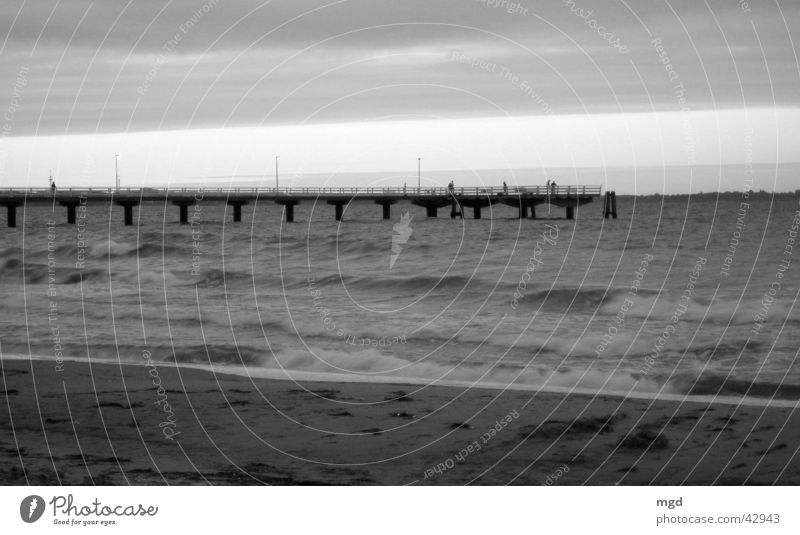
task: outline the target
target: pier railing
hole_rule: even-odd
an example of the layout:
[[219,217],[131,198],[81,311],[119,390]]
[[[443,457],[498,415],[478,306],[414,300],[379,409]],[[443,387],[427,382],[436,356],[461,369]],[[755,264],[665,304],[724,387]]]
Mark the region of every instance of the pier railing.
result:
[[[158,188],[149,187],[135,188],[57,188],[57,193],[85,193],[95,195],[126,195],[130,196],[143,195],[162,195],[166,197],[176,194],[244,194],[248,195],[325,196],[335,195],[352,196],[363,195],[378,196],[382,195],[394,197],[403,196],[446,196],[452,194],[459,196],[529,195],[542,196],[550,195],[555,196],[599,196],[602,192],[602,186],[579,185],[567,186],[502,186],[456,187],[452,191],[446,187],[399,187],[383,188],[361,187],[296,187],[274,188],[238,187],[202,187]],[[0,195],[23,196],[29,195],[36,196],[52,194],[51,188],[15,188],[0,188]]]
[[[535,217],[536,204],[547,203],[565,208],[567,219],[574,219],[577,208],[591,202],[602,193],[602,186],[574,185],[504,186],[410,188],[406,186],[386,188],[362,187],[308,187],[262,188],[247,187],[115,188],[0,188],[0,205],[7,208],[7,225],[15,228],[17,209],[31,203],[57,203],[67,209],[67,223],[75,224],[78,210],[89,201],[110,202],[123,208],[125,225],[133,225],[133,209],[146,201],[160,201],[178,206],[181,224],[188,223],[188,207],[201,201],[224,202],[232,208],[234,222],[242,222],[242,207],[252,201],[271,201],[282,206],[287,223],[294,221],[294,207],[304,201],[323,202],[334,206],[336,220],[341,221],[347,206],[353,201],[366,201],[382,205],[382,219],[390,219],[392,205],[404,200],[425,208],[427,217],[436,218],[438,208],[450,206],[452,218],[463,216],[465,208],[472,208],[474,219],[481,219],[481,209],[498,203],[513,206],[519,210],[519,218]],[[616,198],[610,199],[607,192],[604,213],[616,213]]]

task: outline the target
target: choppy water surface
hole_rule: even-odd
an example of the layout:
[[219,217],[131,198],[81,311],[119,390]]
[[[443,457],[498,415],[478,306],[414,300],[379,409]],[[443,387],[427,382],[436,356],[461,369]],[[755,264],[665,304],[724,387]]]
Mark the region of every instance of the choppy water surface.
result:
[[199,203],[191,226],[177,224],[177,207],[157,203],[143,204],[138,226],[123,227],[121,208],[91,203],[78,225],[67,225],[63,206],[30,205],[24,213],[24,227],[0,231],[0,283],[3,293],[1,349],[3,354],[141,361],[145,349],[157,360],[246,367],[252,370],[354,374],[365,380],[384,380],[388,377],[588,388],[609,391],[637,391],[800,399],[798,285],[800,270],[792,254],[799,223],[797,196],[733,195],[720,198],[713,196],[620,198],[620,219],[602,220],[598,203],[581,208],[576,221],[543,219],[562,216],[562,208],[537,206],[538,220],[517,220],[511,207],[483,208],[483,220],[451,220],[445,207],[436,219],[426,219],[423,208],[402,204],[392,206],[392,221],[381,221],[379,205],[362,201],[347,207],[344,223],[335,222],[331,205],[299,204],[294,225],[281,222],[281,207],[269,202],[245,206],[243,223],[233,225],[223,203]]

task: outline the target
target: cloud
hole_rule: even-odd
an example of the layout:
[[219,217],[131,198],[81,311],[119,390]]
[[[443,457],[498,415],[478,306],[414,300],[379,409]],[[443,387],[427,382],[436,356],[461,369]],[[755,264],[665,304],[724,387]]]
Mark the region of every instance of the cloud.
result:
[[[0,19],[0,35],[6,38],[0,52],[0,103],[8,100],[13,91],[13,75],[24,65],[31,70],[9,135],[109,132],[312,122],[373,121],[388,117],[467,117],[543,114],[543,105],[520,88],[522,81],[536,90],[553,114],[639,112],[681,109],[674,88],[651,41],[659,37],[686,89],[687,104],[693,109],[797,106],[798,68],[787,30],[796,30],[800,17],[796,10],[761,4],[748,14],[738,3],[682,1],[627,5],[612,1],[556,0],[520,2],[528,10],[514,13],[481,0],[395,1],[387,0],[313,1],[195,0],[105,2],[40,0],[26,3],[6,0]],[[458,52],[498,67],[491,71],[452,59]],[[598,25],[630,50],[622,54],[597,29]]]

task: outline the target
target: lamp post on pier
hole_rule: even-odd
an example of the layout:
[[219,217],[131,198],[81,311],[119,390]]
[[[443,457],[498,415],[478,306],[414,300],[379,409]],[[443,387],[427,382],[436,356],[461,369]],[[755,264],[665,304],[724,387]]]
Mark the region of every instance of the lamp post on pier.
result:
[[421,157],[418,157],[418,194],[422,193],[421,192]]
[[278,162],[279,156],[275,155],[275,179],[276,193],[278,192],[279,186]]
[[118,167],[118,162],[119,154],[115,152],[114,158],[115,156],[115,186],[117,191],[119,191],[120,187],[120,183]]

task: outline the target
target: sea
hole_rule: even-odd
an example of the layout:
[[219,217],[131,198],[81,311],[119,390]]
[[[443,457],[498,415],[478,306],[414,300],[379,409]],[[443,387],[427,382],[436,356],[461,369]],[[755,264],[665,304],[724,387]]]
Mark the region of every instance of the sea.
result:
[[160,202],[143,203],[132,226],[124,227],[121,207],[89,201],[73,226],[66,223],[65,207],[33,203],[18,214],[19,228],[5,228],[5,213],[0,221],[1,357],[51,359],[55,371],[75,360],[145,365],[201,367],[215,372],[284,379],[306,385],[319,380],[379,382],[560,391],[669,398],[800,403],[800,306],[800,258],[797,247],[800,207],[798,194],[742,190],[686,195],[618,195],[618,219],[604,219],[600,200],[580,207],[574,220],[565,220],[563,207],[537,205],[537,219],[519,219],[515,208],[498,204],[484,208],[478,221],[467,207],[464,218],[451,219],[449,207],[439,209],[438,218],[427,218],[423,208],[402,202],[392,206],[391,220],[381,220],[381,206],[354,198],[340,223],[328,203],[305,201],[295,208],[295,223],[284,222],[283,207],[266,200],[245,205],[241,223],[232,223],[231,208],[222,203],[202,200],[189,209],[190,224],[179,225],[177,207]]

